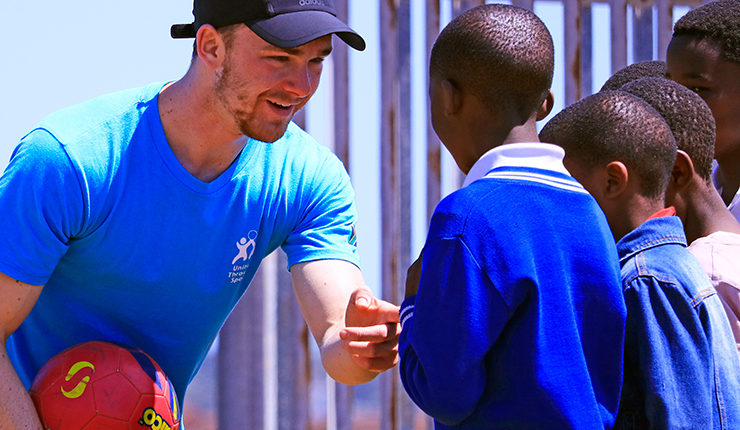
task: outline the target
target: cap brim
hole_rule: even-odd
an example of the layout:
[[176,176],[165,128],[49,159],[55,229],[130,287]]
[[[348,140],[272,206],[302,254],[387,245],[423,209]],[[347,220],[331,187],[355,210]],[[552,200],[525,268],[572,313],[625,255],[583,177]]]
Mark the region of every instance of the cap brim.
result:
[[330,34],[335,34],[351,47],[359,51],[365,50],[366,45],[364,39],[347,25],[330,13],[321,11],[302,11],[281,14],[274,17],[251,24],[247,24],[253,32],[269,43],[282,48],[292,48],[309,42],[323,36]]
[[193,23],[189,24],[176,24],[171,26],[170,33],[172,38],[194,38],[196,34],[195,28]]

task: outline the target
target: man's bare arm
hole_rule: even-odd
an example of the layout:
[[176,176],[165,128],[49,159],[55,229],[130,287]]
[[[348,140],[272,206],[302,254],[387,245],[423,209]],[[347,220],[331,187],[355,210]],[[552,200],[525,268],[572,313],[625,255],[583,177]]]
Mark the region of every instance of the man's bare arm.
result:
[[381,372],[390,368],[397,363],[398,321],[398,306],[375,298],[365,284],[359,269],[351,263],[339,260],[319,260],[294,265],[291,269],[294,288],[304,317],[319,347],[324,367],[328,374],[339,382],[347,384],[358,384],[370,381]]
[[0,429],[42,430],[42,427],[37,413],[30,397],[9,360],[5,345],[8,338],[20,325],[30,312],[39,297],[43,286],[34,286],[23,283],[0,273],[0,340],[0,388]]

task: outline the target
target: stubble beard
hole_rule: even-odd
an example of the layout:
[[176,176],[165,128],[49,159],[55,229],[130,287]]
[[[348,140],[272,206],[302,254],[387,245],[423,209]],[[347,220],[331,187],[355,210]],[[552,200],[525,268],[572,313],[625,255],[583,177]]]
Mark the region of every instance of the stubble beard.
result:
[[239,95],[239,89],[245,87],[241,82],[236,80],[233,75],[229,59],[227,58],[221,72],[217,77],[214,91],[218,100],[229,113],[241,134],[248,137],[268,143],[273,142],[281,138],[284,134],[288,126],[290,120],[287,121],[276,130],[275,127],[260,127],[259,124],[255,126],[250,123],[249,113],[243,109],[234,106],[235,104],[229,102],[232,97],[236,99],[236,106],[241,106],[247,98]]

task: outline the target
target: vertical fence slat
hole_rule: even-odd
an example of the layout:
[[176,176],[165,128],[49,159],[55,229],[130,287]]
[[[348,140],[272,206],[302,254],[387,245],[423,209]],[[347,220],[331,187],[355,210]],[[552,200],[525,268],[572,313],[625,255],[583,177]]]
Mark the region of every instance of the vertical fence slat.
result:
[[[403,293],[402,287],[406,269],[410,263],[410,245],[411,241],[410,218],[410,68],[410,0],[386,0],[380,2],[381,72],[381,203],[383,234],[381,248],[383,298],[394,303],[399,303]],[[397,367],[381,375],[382,403],[382,429],[398,430],[411,428],[412,424],[409,420],[413,415],[411,403],[401,385]]]
[[593,93],[592,84],[593,80],[592,73],[592,57],[593,59],[592,44],[593,36],[592,19],[593,15],[592,10],[592,5],[590,1],[582,1],[580,9],[581,24],[580,41],[580,74],[581,78],[580,93],[581,98],[589,95]]
[[[349,49],[345,43],[336,43],[332,53],[334,65],[334,152],[344,164],[346,170],[350,172],[350,115],[349,84]],[[334,398],[330,405],[327,400],[327,420],[330,416],[334,419],[336,430],[350,430],[352,426],[352,420],[354,391],[352,387],[337,383],[329,378],[328,383],[333,385]],[[338,18],[345,22],[349,22],[349,9],[348,0],[339,0],[335,2]]]
[[276,253],[276,259],[277,331],[277,349],[276,354],[277,368],[278,396],[277,429],[282,430],[297,430],[309,428],[309,406],[310,397],[309,384],[311,375],[310,368],[310,354],[308,342],[312,341],[310,337],[293,290],[291,278],[287,269],[287,257],[283,251],[279,249]]
[[264,285],[266,268],[264,263],[257,272],[246,292],[227,320],[220,333],[218,360],[218,416],[219,428],[265,428],[264,417],[265,395],[263,348]]
[[611,74],[627,66],[627,37],[626,33],[627,13],[627,9],[626,0],[610,0],[610,29],[611,51]]
[[[334,91],[334,152],[344,164],[347,171],[349,171],[350,149],[350,110],[349,91],[349,51],[348,46],[344,43],[334,43],[332,54],[333,61],[334,83],[333,87]],[[348,0],[337,0],[335,4],[338,18],[344,22],[349,22]]]
[[524,8],[529,10],[533,10],[534,6],[534,0],[512,0],[512,4],[516,6]]
[[633,4],[633,63],[651,60],[653,59],[653,11],[652,2],[648,3],[641,1]]
[[656,0],[657,20],[657,58],[660,60],[665,61],[667,48],[672,36],[673,18],[673,2],[670,0]]
[[[429,98],[427,97],[424,104],[427,111],[427,151],[426,198],[427,222],[429,221],[434,210],[441,197],[441,144],[433,128],[431,121],[431,112],[429,106]],[[440,7],[439,0],[426,0],[425,21],[425,37],[427,57],[427,65],[428,67],[430,53],[436,39],[440,30]],[[428,73],[425,73],[428,88]]]
[[565,64],[565,104],[569,105],[581,98],[581,74],[582,70],[581,55],[581,31],[580,0],[569,0],[564,2],[564,42]]

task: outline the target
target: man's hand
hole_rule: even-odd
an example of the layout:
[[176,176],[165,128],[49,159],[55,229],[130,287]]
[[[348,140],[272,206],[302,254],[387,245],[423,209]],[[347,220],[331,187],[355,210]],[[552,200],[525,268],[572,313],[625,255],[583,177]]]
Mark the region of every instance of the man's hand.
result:
[[369,371],[380,373],[394,366],[398,361],[398,337],[400,330],[399,321],[399,307],[374,297],[371,291],[366,288],[358,288],[352,293],[345,312],[345,328],[340,333],[342,348],[350,354],[357,365]]

